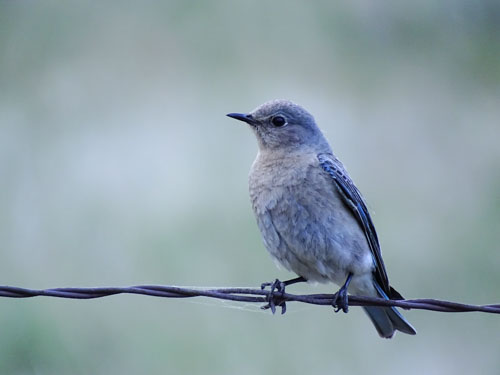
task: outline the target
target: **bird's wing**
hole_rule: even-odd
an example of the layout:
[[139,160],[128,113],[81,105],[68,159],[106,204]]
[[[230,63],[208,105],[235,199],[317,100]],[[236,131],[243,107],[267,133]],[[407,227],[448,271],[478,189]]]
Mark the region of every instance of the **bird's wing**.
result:
[[377,234],[368,210],[359,190],[356,187],[346,172],[340,161],[332,154],[328,153],[322,153],[317,155],[320,164],[323,170],[328,173],[335,182],[340,194],[346,203],[350,208],[363,229],[373,255],[375,266],[374,274],[377,282],[389,296],[392,294],[384,264],[382,258]]

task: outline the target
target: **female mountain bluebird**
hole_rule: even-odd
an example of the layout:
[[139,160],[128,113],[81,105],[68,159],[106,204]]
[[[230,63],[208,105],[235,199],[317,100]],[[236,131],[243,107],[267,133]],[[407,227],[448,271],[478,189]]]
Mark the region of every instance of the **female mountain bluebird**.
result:
[[[265,246],[273,258],[287,269],[296,273],[300,277],[287,281],[262,284],[271,286],[271,291],[277,290],[283,292],[286,285],[302,281],[333,282],[342,287],[335,295],[333,306],[347,313],[348,306],[347,291],[355,295],[397,299],[403,298],[389,283],[382,257],[376,232],[364,200],[341,163],[334,154],[311,114],[298,105],[286,100],[274,100],[260,106],[249,114],[229,113],[229,117],[246,122],[257,136],[259,151],[250,171],[249,188],[251,202]],[[394,307],[370,307],[363,307],[381,337],[391,338],[397,330],[409,334],[416,334],[415,330]],[[270,307],[275,311],[274,299],[270,298]]]

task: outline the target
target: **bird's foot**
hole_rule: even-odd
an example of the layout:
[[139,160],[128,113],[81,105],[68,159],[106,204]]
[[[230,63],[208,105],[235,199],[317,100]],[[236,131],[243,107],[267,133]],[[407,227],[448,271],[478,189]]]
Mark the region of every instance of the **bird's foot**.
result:
[[340,311],[341,310],[345,313],[347,313],[349,308],[348,303],[348,294],[346,288],[342,288],[334,294],[332,301],[332,305],[336,313]]
[[270,286],[270,291],[266,299],[268,303],[260,308],[265,309],[270,309],[274,315],[276,311],[276,306],[281,306],[281,314],[284,314],[286,311],[286,302],[283,298],[283,294],[285,291],[286,283],[277,279],[273,282],[268,282],[260,284],[263,291],[266,287]]
[[332,301],[332,305],[334,308],[336,313],[340,311],[341,310],[345,313],[347,313],[349,308],[348,303],[348,288],[352,278],[352,273],[349,273],[346,280],[344,284],[334,295]]

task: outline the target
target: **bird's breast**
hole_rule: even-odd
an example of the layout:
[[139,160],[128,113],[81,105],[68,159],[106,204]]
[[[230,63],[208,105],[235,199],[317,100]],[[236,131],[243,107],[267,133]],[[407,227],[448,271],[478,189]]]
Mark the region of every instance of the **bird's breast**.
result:
[[282,155],[268,156],[259,154],[253,164],[249,176],[249,191],[252,204],[256,214],[265,209],[269,210],[274,208],[279,200],[294,190],[301,191],[310,177],[310,169],[318,163],[315,154],[309,155],[295,155],[292,153],[287,155]]
[[353,214],[341,198],[333,180],[319,167],[315,154],[313,158],[292,158],[285,160],[269,160],[256,158],[249,177],[249,187],[252,206],[267,249],[271,255],[287,268],[308,279],[320,281],[325,280],[338,281],[344,278],[347,269],[356,274],[360,273],[371,272],[372,260],[367,241]]

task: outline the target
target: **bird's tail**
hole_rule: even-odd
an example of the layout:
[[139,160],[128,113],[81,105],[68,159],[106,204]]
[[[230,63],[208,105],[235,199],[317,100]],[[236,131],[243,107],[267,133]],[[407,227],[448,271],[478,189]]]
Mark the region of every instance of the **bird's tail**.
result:
[[[377,330],[380,336],[384,338],[391,338],[397,330],[407,334],[414,335],[416,334],[416,330],[412,326],[401,314],[395,307],[387,307],[365,306],[364,309]],[[379,285],[375,281],[375,286],[380,297],[388,300],[389,298]]]

